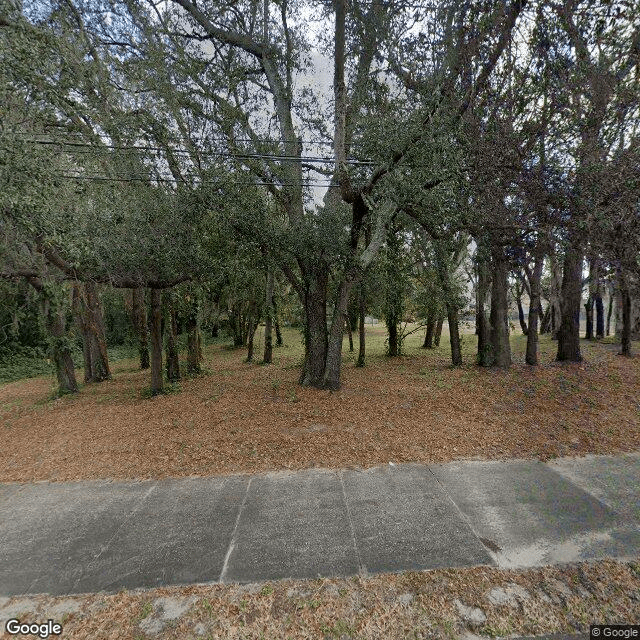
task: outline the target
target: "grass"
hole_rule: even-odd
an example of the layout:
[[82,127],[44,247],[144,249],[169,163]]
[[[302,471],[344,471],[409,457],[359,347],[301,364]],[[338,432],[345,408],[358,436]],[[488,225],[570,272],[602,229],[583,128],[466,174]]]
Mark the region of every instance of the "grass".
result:
[[[297,383],[303,350],[298,329],[284,329],[285,346],[275,349],[272,365],[244,364],[244,349],[227,350],[220,341],[205,347],[205,374],[166,387],[166,393],[153,397],[148,393],[150,372],[137,370],[135,357],[112,362],[113,380],[84,386],[77,395],[54,398],[55,379],[51,376],[19,381],[0,387],[0,427],[6,444],[0,451],[0,481],[63,480],[86,478],[152,478],[327,467],[364,467],[393,462],[439,462],[457,459],[527,457],[537,458],[639,450],[640,446],[640,358],[622,359],[610,345],[583,341],[584,363],[562,364],[554,362],[557,344],[544,335],[540,341],[540,367],[524,365],[525,336],[511,336],[514,364],[510,371],[485,370],[475,366],[475,335],[464,335],[462,367],[451,367],[447,334],[438,348],[422,350],[422,331],[411,335],[404,344],[405,355],[391,359],[385,355],[385,327],[367,325],[367,366],[355,368],[356,353],[349,353],[346,338],[341,391],[332,393],[300,387]],[[258,339],[256,356],[263,348]]]
[[[396,640],[412,638],[442,640],[459,638],[472,633],[480,637],[529,636],[548,634],[586,633],[591,623],[609,624],[637,622],[637,595],[640,591],[637,562],[602,561],[520,570],[504,570],[493,567],[483,567],[386,574],[352,579],[284,580],[262,585],[197,585],[61,597],[35,596],[25,597],[27,612],[20,621],[28,622],[50,618],[49,612],[62,600],[77,602],[80,610],[65,621],[64,637],[76,640],[106,640],[117,636],[119,640],[135,640],[145,636],[139,624],[156,610],[158,598],[194,598],[197,602],[179,618],[166,624],[155,637],[159,640],[181,640],[185,638],[221,638],[236,640],[253,638],[309,640],[321,638],[361,640]],[[526,595],[512,605],[492,605],[488,599],[490,590],[516,583]],[[480,608],[487,617],[484,623],[469,628],[455,606],[456,598],[468,606]],[[560,585],[569,595],[558,598]]]
[[151,602],[147,601],[148,602],[143,603],[138,615],[134,616],[133,620],[135,625],[139,623],[146,618],[151,614],[153,610],[153,606]]

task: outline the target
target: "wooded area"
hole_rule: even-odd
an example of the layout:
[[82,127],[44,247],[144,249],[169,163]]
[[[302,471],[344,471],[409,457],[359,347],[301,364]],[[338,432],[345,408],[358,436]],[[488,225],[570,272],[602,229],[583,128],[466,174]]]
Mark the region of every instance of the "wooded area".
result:
[[[640,9],[638,1],[563,2],[516,0],[485,2],[378,0],[242,0],[220,3],[203,0],[52,0],[44,2],[9,0],[0,13],[0,237],[0,357],[47,352],[56,372],[60,394],[79,391],[72,351],[81,347],[85,384],[111,379],[108,347],[128,341],[137,344],[140,368],[150,370],[150,393],[201,371],[203,341],[224,332],[232,346],[247,348],[247,361],[271,363],[285,324],[301,328],[305,348],[298,384],[319,389],[340,389],[344,337],[358,353],[356,367],[366,366],[366,316],[384,319],[388,356],[402,355],[406,335],[420,330],[425,350],[437,346],[446,321],[454,366],[462,364],[461,321],[475,320],[477,365],[505,370],[511,366],[512,309],[526,338],[526,364],[539,365],[538,335],[549,334],[557,341],[557,361],[581,362],[581,339],[598,340],[614,333],[625,358],[640,335]],[[262,354],[256,352],[255,334],[263,324]]]

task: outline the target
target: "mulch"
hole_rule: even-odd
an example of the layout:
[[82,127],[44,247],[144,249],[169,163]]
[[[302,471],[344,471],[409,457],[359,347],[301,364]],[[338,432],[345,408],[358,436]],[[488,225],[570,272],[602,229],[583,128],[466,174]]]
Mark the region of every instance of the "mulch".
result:
[[278,354],[274,365],[244,364],[245,352],[209,347],[206,354],[207,374],[181,382],[181,392],[145,398],[149,373],[135,370],[135,361],[117,363],[113,380],[84,387],[80,394],[51,400],[52,378],[23,380],[0,387],[0,482],[56,481],[98,478],[155,478],[244,473],[315,467],[364,468],[390,462],[441,462],[466,459],[549,458],[568,455],[605,454],[640,450],[640,358],[621,358],[602,345],[587,345],[585,363],[560,365],[552,362],[553,344],[542,344],[542,363],[538,368],[516,363],[508,372],[479,369],[471,363],[460,368],[450,368],[446,349],[431,352],[414,350],[402,358],[370,358],[367,368],[356,369],[351,362],[344,366],[342,390],[331,393],[297,386],[297,356]]

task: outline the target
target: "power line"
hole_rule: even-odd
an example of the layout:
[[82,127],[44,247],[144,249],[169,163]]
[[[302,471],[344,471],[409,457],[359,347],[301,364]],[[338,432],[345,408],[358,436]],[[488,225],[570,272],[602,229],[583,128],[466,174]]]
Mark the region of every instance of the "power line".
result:
[[[299,143],[311,145],[315,144],[320,145],[333,146],[333,141],[327,140],[317,140],[301,139],[284,140],[280,138],[260,138],[257,142],[268,144],[290,144]],[[10,133],[10,135],[30,136],[37,135],[50,135],[46,133],[36,134],[32,132],[24,131],[15,131]],[[208,136],[204,141],[209,142],[217,141],[228,142],[231,140],[227,137],[212,137]],[[235,142],[250,143],[255,144],[256,140],[249,138],[236,138],[231,141]]]
[[[182,180],[174,178],[158,177],[154,178],[137,176],[131,176],[127,177],[119,176],[78,175],[60,174],[52,174],[52,178],[74,180],[81,180],[101,182],[135,182],[158,183],[187,183],[189,180]],[[207,180],[195,178],[196,186],[203,184],[211,184],[221,186],[228,184],[250,186],[272,186],[276,187],[285,186],[298,186],[321,187],[340,186],[336,183],[328,181],[288,182],[289,183],[258,181],[240,181],[231,179],[226,181],[218,180]]]
[[[220,151],[198,151],[199,155],[210,157],[219,157],[239,159],[287,160],[296,162],[319,163],[333,163],[335,159],[329,156],[303,156],[272,154],[248,153],[235,153]],[[66,146],[88,150],[81,152],[86,153],[96,152],[105,154],[110,150],[125,150],[165,152],[165,148],[142,145],[107,145],[99,146],[88,143],[68,141],[23,140],[23,142],[37,144],[45,146]],[[372,161],[363,161],[355,159],[347,159],[346,163],[352,165],[359,165],[370,166],[376,164]],[[189,149],[171,149],[167,150],[175,154],[184,154],[191,155]]]

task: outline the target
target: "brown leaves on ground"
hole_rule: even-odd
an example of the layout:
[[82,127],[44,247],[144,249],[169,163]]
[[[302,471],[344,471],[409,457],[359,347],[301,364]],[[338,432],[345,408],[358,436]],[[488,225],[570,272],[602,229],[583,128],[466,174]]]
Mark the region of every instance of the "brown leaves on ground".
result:
[[[357,370],[350,361],[343,368],[343,389],[334,393],[297,386],[299,350],[276,350],[276,365],[244,364],[244,351],[210,347],[206,354],[207,375],[181,382],[181,392],[145,399],[149,373],[136,371],[134,360],[116,364],[114,380],[87,386],[78,395],[49,400],[52,381],[44,378],[15,382],[0,388],[0,481],[69,480],[95,478],[154,478],[260,472],[279,469],[367,467],[390,462],[441,462],[459,459],[546,458],[568,455],[601,454],[640,450],[640,358],[622,358],[604,344],[583,343],[586,356],[584,364],[553,364],[553,342],[541,340],[541,367],[515,364],[509,372],[480,369],[473,364],[451,369],[446,348],[430,351],[408,347],[409,355],[397,358],[369,357],[367,367]],[[299,343],[299,337],[291,333],[288,341]]]
[[[526,636],[547,633],[586,632],[590,623],[640,623],[640,564],[629,562],[602,561],[557,567],[510,571],[487,567],[378,575],[366,578],[283,581],[260,585],[207,585],[55,598],[44,596],[12,599],[4,605],[13,611],[24,610],[18,617],[22,621],[42,621],[50,617],[63,624],[63,637],[76,640],[144,640],[151,637],[161,640],[204,639],[236,640],[245,639],[348,640],[451,639],[473,633],[485,636]],[[455,601],[470,609],[479,609],[485,619],[475,623],[464,617]],[[496,589],[512,595],[496,603]]]

